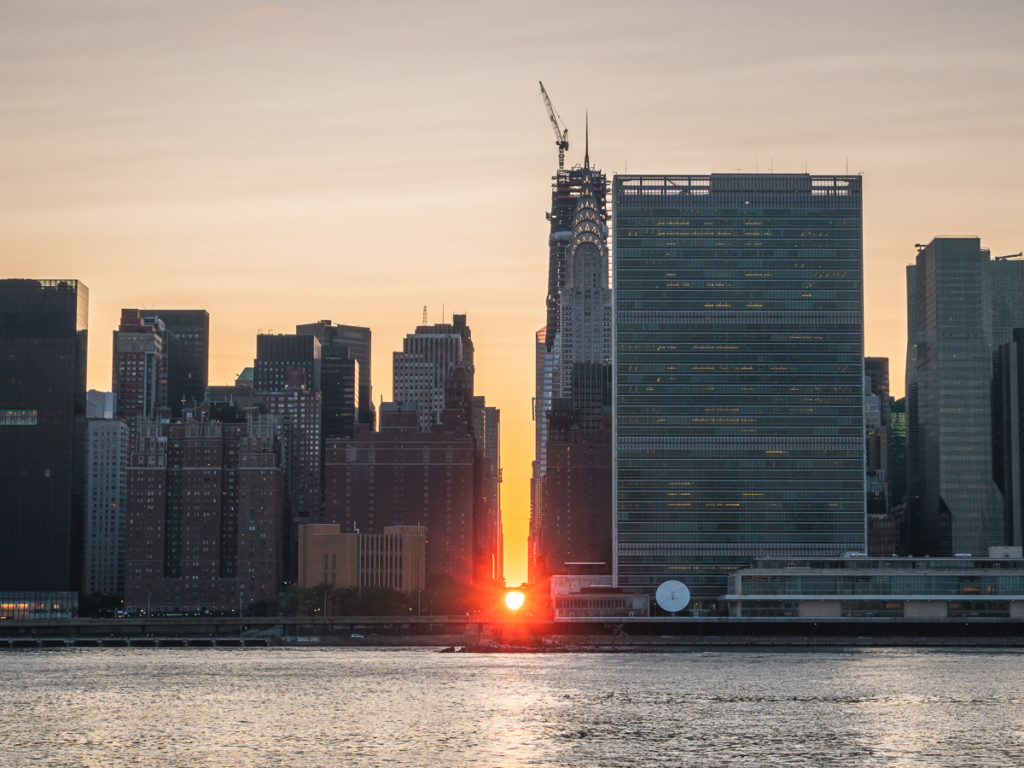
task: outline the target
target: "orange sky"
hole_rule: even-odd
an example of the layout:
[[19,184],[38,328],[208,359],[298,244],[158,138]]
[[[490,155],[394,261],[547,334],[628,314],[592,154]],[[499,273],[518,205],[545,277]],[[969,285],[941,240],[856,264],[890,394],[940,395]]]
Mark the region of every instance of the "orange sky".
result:
[[431,323],[454,311],[468,313],[477,351],[477,391],[502,410],[506,575],[511,584],[524,580],[532,443],[533,333],[544,323],[549,185],[557,154],[536,85],[542,78],[570,132],[570,162],[581,161],[584,109],[590,112],[592,162],[608,172],[768,171],[864,172],[867,353],[891,357],[893,390],[902,393],[905,334],[904,266],[914,257],[913,244],[940,234],[978,234],[996,255],[1024,250],[1024,51],[1020,44],[1024,7],[1019,2],[864,2],[853,5],[816,2],[683,2],[370,3],[123,2],[5,3],[0,22],[0,277],[76,277],[91,292],[89,385],[110,388],[110,336],[123,306],[205,308],[211,312],[211,382],[226,383],[253,360],[257,330],[293,331],[295,324],[324,318],[373,328],[375,399],[390,397],[391,355],[428,305]]

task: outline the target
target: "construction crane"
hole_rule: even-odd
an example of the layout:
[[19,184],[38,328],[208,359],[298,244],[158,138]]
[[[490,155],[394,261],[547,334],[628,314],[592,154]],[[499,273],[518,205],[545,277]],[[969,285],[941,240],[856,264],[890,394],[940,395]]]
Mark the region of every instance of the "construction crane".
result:
[[558,169],[563,171],[564,165],[565,151],[569,148],[568,135],[568,128],[563,129],[560,125],[558,117],[552,105],[549,97],[543,85],[543,81],[539,81],[541,94],[551,123],[556,136],[556,145],[558,148]]

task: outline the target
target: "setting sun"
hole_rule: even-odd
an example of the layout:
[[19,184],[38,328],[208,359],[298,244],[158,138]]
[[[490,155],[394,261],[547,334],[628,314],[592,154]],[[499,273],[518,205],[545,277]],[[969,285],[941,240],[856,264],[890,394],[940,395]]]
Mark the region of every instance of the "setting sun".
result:
[[506,605],[510,610],[515,611],[519,610],[524,603],[525,597],[523,593],[518,591],[511,591],[506,593],[505,600]]

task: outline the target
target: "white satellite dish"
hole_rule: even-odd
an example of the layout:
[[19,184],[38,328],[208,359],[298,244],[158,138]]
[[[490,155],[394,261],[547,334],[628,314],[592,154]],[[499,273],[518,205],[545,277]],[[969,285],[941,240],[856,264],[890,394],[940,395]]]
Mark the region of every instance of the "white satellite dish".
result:
[[655,595],[656,603],[665,611],[671,613],[675,613],[682,610],[689,604],[690,598],[690,591],[682,582],[675,580],[670,580],[662,583],[658,588]]

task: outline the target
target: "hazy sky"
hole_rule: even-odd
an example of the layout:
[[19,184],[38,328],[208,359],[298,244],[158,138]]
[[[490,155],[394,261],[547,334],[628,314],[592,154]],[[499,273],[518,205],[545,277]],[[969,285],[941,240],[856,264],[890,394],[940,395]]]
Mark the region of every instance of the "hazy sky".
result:
[[867,353],[890,357],[894,392],[902,393],[905,346],[905,267],[919,243],[941,234],[978,234],[995,255],[1024,250],[1024,4],[1017,2],[527,2],[296,2],[0,2],[0,277],[81,278],[91,290],[89,386],[110,389],[111,335],[122,307],[203,307],[211,313],[211,382],[227,383],[254,358],[256,330],[293,332],[296,323],[326,319],[373,328],[375,399],[391,397],[391,355],[428,307],[431,323],[454,311],[467,313],[477,348],[477,392],[502,409],[506,575],[512,584],[524,579],[532,444],[533,339],[545,316],[548,210],[556,151],[536,82],[542,79],[570,132],[569,162],[581,162],[584,111],[590,109],[592,163],[608,172],[800,171],[864,173]]

